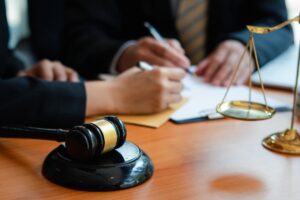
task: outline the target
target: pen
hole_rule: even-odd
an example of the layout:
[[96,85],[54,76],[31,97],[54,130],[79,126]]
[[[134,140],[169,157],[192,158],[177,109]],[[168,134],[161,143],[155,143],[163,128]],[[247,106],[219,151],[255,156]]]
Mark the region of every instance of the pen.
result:
[[144,71],[148,71],[153,70],[153,66],[148,63],[144,61],[140,61],[136,64],[138,65],[136,66]]
[[[165,40],[161,35],[149,22],[145,22],[144,25],[149,31],[152,36],[158,41],[167,46],[168,45]],[[188,74],[195,75],[195,74],[190,68],[186,68],[185,70]],[[147,64],[150,66],[152,65]]]
[[[144,61],[140,61],[137,63],[137,67],[144,71],[148,71],[153,70],[154,67],[148,63]],[[186,72],[192,75],[196,75],[195,74],[191,68],[188,68],[184,70],[186,71]]]
[[160,34],[149,22],[145,22],[144,25],[149,31],[154,38],[158,41],[163,43],[166,44],[165,41],[165,40]]

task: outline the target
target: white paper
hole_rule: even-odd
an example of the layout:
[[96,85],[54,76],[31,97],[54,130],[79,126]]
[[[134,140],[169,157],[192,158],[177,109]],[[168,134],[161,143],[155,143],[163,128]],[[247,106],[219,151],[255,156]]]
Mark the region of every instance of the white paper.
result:
[[[213,86],[204,82],[201,78],[191,75],[187,75],[183,81],[184,87],[183,96],[188,97],[188,102],[175,112],[171,117],[172,120],[178,121],[191,119],[203,117],[208,117],[208,115],[214,115],[216,118],[216,107],[222,100],[226,92],[226,88]],[[232,86],[229,92],[225,101],[238,100],[242,100],[249,101],[249,88],[245,86]],[[264,100],[262,92],[252,91],[251,94],[251,101],[260,103],[264,103]],[[267,102],[269,106],[276,107],[291,107],[281,102],[271,98],[266,94],[267,98]]]
[[[268,63],[261,69],[261,73],[263,82],[266,86],[271,86],[281,88],[293,89],[295,85],[296,75],[298,57],[298,53],[299,45],[294,45],[278,57]],[[257,71],[252,77],[253,82],[256,84],[260,84],[259,76]]]

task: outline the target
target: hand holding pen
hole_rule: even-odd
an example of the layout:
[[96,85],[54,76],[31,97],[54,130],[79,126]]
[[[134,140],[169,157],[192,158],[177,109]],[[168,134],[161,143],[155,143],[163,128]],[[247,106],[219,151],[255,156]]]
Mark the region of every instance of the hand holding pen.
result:
[[[130,45],[124,50],[118,61],[117,66],[118,71],[123,71],[135,65],[137,62],[142,60],[152,64],[152,65],[172,67],[177,67],[186,68],[190,65],[190,61],[185,55],[185,53],[181,46],[177,40],[169,39],[164,39],[161,35],[159,40],[155,38],[153,34],[153,37],[144,37],[138,40],[137,42]],[[159,35],[156,30],[156,36]],[[153,32],[153,27],[151,28],[152,32]]]
[[[169,48],[176,50],[180,55],[181,53],[180,57],[185,54],[185,50],[182,47],[178,40],[174,39],[166,39],[162,36],[161,35],[149,22],[145,22],[144,25],[149,31],[150,33],[156,41],[160,42],[163,45],[168,49],[171,49]],[[182,58],[188,62],[186,62],[183,64],[189,63],[190,65],[190,61],[187,58],[187,57]],[[191,65],[186,66],[186,65],[179,66],[181,65],[177,65],[176,67],[180,67],[185,68],[190,66]]]

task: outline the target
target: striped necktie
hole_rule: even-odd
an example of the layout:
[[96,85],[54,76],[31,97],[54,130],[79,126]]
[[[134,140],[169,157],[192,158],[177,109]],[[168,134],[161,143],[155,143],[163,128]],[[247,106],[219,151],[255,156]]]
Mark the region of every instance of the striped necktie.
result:
[[206,15],[207,9],[207,0],[180,0],[177,14],[177,18],[176,23],[180,38],[183,46],[186,51],[187,55],[191,60],[192,64],[197,64],[204,58],[205,54],[205,43],[206,29],[207,13]]

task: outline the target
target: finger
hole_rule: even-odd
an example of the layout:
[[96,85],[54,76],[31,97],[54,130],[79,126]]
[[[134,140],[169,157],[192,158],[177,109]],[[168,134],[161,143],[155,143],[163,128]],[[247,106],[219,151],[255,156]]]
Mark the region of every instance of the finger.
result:
[[167,88],[168,91],[173,94],[180,94],[183,89],[183,84],[179,82],[171,81],[169,81]]
[[42,61],[44,62],[38,64],[37,73],[38,77],[39,77],[44,80],[51,81],[55,80],[54,79],[53,68],[52,70],[53,66],[49,63],[51,62]]
[[143,56],[144,61],[151,63],[151,64],[159,66],[174,67],[174,64],[168,60],[159,56],[151,51],[150,50],[146,50],[143,55],[142,58]]
[[200,76],[201,75],[203,75],[207,68],[209,63],[209,58],[207,58],[205,59],[198,64],[196,69],[195,73]]
[[179,53],[175,50],[173,48],[167,47],[161,43],[153,39],[149,39],[145,40],[145,45],[149,47],[150,50],[154,52],[158,56],[170,61],[172,64],[172,66],[181,67],[185,68],[189,66],[190,65],[190,61],[189,60],[184,54],[180,53]]
[[140,72],[141,72],[141,69],[137,67],[133,67],[131,68],[130,68],[123,72],[119,75],[117,77],[131,76],[135,75]]
[[175,50],[180,53],[183,54],[185,54],[185,51],[179,41],[175,39],[170,39],[166,40],[166,41],[170,47],[171,46]]
[[[242,66],[242,65],[241,63],[241,68],[240,68],[236,78],[233,82],[234,85],[239,85],[243,84],[249,79],[250,75],[249,69],[247,64]],[[232,75],[230,79],[229,77],[228,79],[223,81],[222,85],[225,86],[229,86],[230,82],[232,77]],[[234,73],[234,70],[231,72]]]
[[245,63],[238,75],[237,80],[234,82],[238,85],[244,84],[248,79],[249,81],[249,79],[251,75],[251,71],[250,73],[249,67],[247,63]]
[[164,75],[169,79],[167,80],[176,81],[180,81],[185,77],[186,73],[183,69],[177,68],[160,68],[160,69]]
[[238,73],[237,78],[234,83],[238,85],[244,84],[251,75],[253,71],[254,67],[254,64],[252,59],[249,54],[246,54],[246,55],[243,59],[240,65],[240,69]]
[[72,69],[70,68],[66,68],[67,78],[68,81],[73,82],[79,82],[79,78],[77,73]]
[[208,82],[210,82],[213,77],[217,72],[220,66],[221,65],[222,65],[225,60],[227,55],[228,55],[229,51],[227,49],[223,48],[219,48],[216,50],[217,51],[212,53],[209,59],[209,61],[207,69],[204,74],[204,80]]
[[188,58],[183,54],[178,52],[172,48],[162,47],[164,48],[158,48],[154,47],[152,50],[158,55],[168,60],[173,63],[174,66],[184,68],[188,68],[186,67],[190,66],[190,62]]
[[62,64],[57,62],[53,62],[53,68],[54,80],[59,81],[66,81],[68,80],[67,73],[65,68]]
[[22,77],[27,75],[25,70],[20,70],[17,74],[18,77]]
[[180,102],[182,100],[182,96],[179,94],[169,94],[167,98],[167,100],[168,104]]
[[238,78],[236,81],[236,84],[239,85],[245,84],[249,79],[250,77],[249,72],[248,74],[246,70],[244,74],[243,72]]
[[220,86],[223,85],[224,87],[225,80],[226,82],[229,78],[231,81],[232,75],[233,75],[236,63],[238,63],[239,59],[239,55],[234,52],[231,52],[226,58],[226,59],[222,65],[221,64],[220,68],[214,77],[212,78],[211,83],[214,85]]

